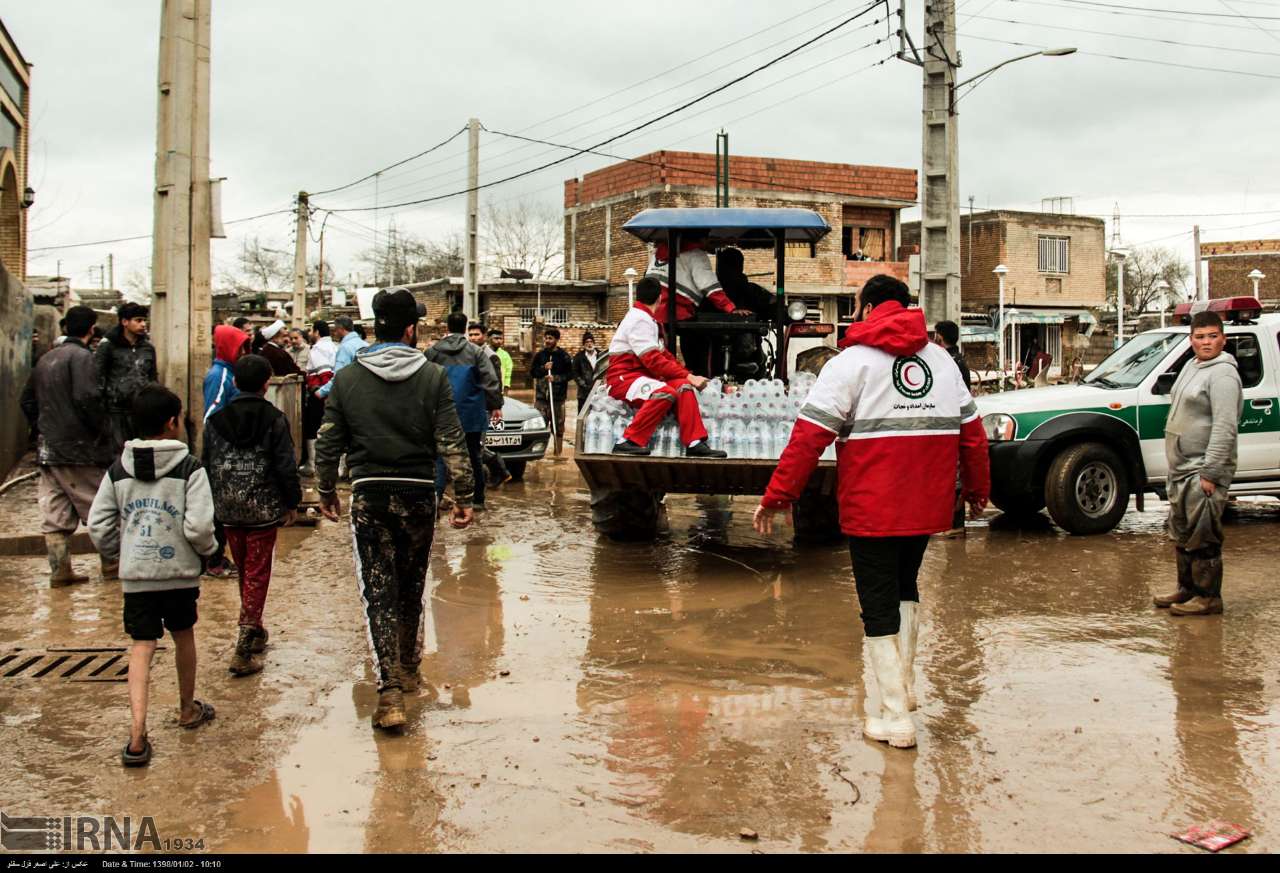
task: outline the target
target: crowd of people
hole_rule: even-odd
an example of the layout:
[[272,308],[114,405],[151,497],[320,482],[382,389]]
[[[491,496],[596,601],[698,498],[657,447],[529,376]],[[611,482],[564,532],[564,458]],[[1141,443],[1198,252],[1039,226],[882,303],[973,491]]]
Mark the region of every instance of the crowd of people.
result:
[[[500,426],[514,367],[501,332],[449,313],[444,336],[421,350],[418,332],[425,310],[406,288],[381,290],[373,299],[373,342],[346,316],[287,331],[279,319],[255,331],[246,318],[215,327],[201,411],[183,410],[180,398],[157,382],[156,353],[146,336],[147,310],[126,303],[94,352],[97,313],[81,305],[66,311],[61,341],[39,359],[21,399],[36,432],[40,508],[53,588],[87,581],[70,563],[69,538],[83,522],[99,552],[101,577],[122,583],[124,629],[132,639],[128,676],[132,724],[120,760],[141,767],[152,759],[146,724],[149,678],[156,642],[167,630],[175,641],[180,725],[193,729],[215,717],[215,707],[197,698],[194,628],[202,575],[236,576],[240,591],[239,632],[227,670],[242,677],[261,672],[269,635],[263,621],[278,530],[294,521],[303,497],[301,476],[314,474],[321,514],[336,522],[342,511],[338,480],[349,479],[355,566],[380,694],[373,726],[392,731],[405,723],[404,696],[419,689],[427,563],[446,489],[451,489],[450,524],[465,529],[485,504],[486,468],[499,484],[507,477],[501,458],[483,446],[488,429]],[[855,296],[856,317],[805,402],[752,522],[759,533],[771,534],[774,517],[798,501],[828,444],[837,442],[839,524],[846,536],[879,703],[868,703],[863,733],[902,749],[915,745],[913,665],[920,633],[917,577],[929,536],[952,527],[958,501],[980,513],[991,493],[986,440],[951,322],[938,323],[931,338],[901,281],[876,275]],[[1235,465],[1241,382],[1217,316],[1205,311],[1191,321],[1194,360],[1174,383],[1169,421],[1170,533],[1176,544],[1178,589],[1154,602],[1182,616],[1222,612],[1222,513]],[[561,452],[568,385],[576,383],[580,404],[600,374],[613,398],[638,410],[612,451],[621,455],[646,455],[655,427],[673,412],[689,458],[723,458],[709,443],[695,394],[708,384],[667,349],[659,316],[667,301],[660,277],[650,274],[635,287],[635,300],[601,357],[588,333],[574,358],[560,347],[560,331],[548,327],[530,366],[537,404]],[[266,398],[273,376],[299,375],[305,383],[302,417],[306,465],[300,468],[288,417]],[[183,426],[200,413],[204,440],[198,457],[190,450]]]

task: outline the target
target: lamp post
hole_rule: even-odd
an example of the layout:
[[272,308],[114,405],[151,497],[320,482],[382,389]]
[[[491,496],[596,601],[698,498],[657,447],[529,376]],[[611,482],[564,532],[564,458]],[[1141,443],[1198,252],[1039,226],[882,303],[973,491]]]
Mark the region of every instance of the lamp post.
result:
[[1163,279],[1158,279],[1153,286],[1154,290],[1158,293],[1158,298],[1160,310],[1160,327],[1164,328],[1166,324],[1167,296],[1171,286]]
[[1259,269],[1255,268],[1246,276],[1252,281],[1254,298],[1260,300],[1259,283],[1265,276]]
[[1122,248],[1112,249],[1111,256],[1117,261],[1117,323],[1116,348],[1124,344],[1124,309],[1125,305],[1124,296],[1124,262],[1128,255],[1128,251]]
[[628,310],[634,305],[634,285],[637,272],[634,268],[628,267],[623,274],[627,281],[628,287]]
[[997,327],[998,338],[997,345],[999,373],[1002,380],[1005,367],[1004,334],[1004,297],[1005,277],[1008,271],[1006,265],[1000,264],[991,271],[998,277],[998,302]]

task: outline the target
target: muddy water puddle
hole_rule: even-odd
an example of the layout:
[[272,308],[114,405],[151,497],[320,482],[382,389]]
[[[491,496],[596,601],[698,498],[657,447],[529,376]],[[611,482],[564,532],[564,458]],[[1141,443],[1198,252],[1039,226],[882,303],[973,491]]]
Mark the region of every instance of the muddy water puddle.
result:
[[[920,747],[905,753],[865,742],[858,734],[866,682],[856,601],[844,548],[797,550],[749,531],[751,500],[671,499],[669,532],[654,544],[613,544],[590,533],[588,501],[570,462],[531,467],[528,483],[494,493],[479,526],[463,533],[440,528],[431,567],[423,691],[409,702],[410,725],[402,736],[377,735],[368,726],[375,705],[345,526],[324,526],[280,558],[267,613],[274,642],[262,677],[233,682],[218,670],[234,625],[234,586],[207,581],[201,599],[210,693],[226,710],[208,735],[179,737],[163,730],[151,774],[123,776],[111,760],[127,706],[117,687],[54,697],[45,686],[0,684],[3,730],[23,776],[4,789],[6,807],[78,796],[134,806],[167,780],[191,790],[189,806],[167,813],[170,828],[205,832],[216,849],[232,851],[633,851],[938,850],[1189,851],[1165,836],[1173,828],[1219,817],[1256,831],[1238,851],[1275,851],[1280,812],[1280,601],[1272,568],[1276,506],[1242,504],[1228,530],[1225,617],[1177,620],[1150,608],[1150,595],[1168,586],[1171,570],[1159,503],[1128,516],[1116,533],[1094,538],[1068,538],[1046,524],[1012,527],[996,515],[970,526],[968,538],[932,542],[921,574]],[[118,638],[118,594],[94,583],[71,593],[38,588],[39,563],[5,558],[0,567],[12,597],[0,617],[4,640],[43,643],[85,627],[84,637]],[[101,716],[69,725],[51,712],[94,706]],[[756,843],[739,839],[742,827],[759,832]]]

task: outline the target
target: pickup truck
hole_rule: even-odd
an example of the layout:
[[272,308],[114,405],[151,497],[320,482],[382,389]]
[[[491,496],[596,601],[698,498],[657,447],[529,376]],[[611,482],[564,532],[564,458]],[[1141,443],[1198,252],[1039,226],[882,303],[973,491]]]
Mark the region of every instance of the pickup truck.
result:
[[[1082,383],[997,393],[976,398],[990,445],[993,504],[1011,517],[1032,514],[1047,508],[1053,522],[1076,535],[1101,534],[1116,527],[1135,495],[1140,510],[1146,492],[1164,498],[1167,467],[1163,435],[1173,380],[1192,356],[1187,325],[1181,324],[1139,333],[1105,359]],[[1179,306],[1174,317],[1189,322],[1191,312],[1205,308],[1220,312],[1226,323],[1227,351],[1236,358],[1242,382],[1244,403],[1239,426],[1238,468],[1230,494],[1280,496],[1280,314],[1263,315],[1261,304],[1253,298],[1229,298]]]

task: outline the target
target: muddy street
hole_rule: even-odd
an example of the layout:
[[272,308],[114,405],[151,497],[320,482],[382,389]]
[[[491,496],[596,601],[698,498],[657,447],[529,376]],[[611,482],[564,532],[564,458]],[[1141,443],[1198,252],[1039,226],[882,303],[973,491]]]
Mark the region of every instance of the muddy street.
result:
[[[1172,568],[1156,500],[1105,537],[1071,538],[1053,529],[1008,529],[995,514],[969,526],[967,539],[934,539],[923,564],[919,748],[903,752],[862,739],[862,633],[845,549],[792,549],[788,532],[767,541],[750,530],[751,499],[671,498],[668,534],[654,544],[614,544],[591,533],[588,495],[570,460],[532,465],[525,483],[502,489],[472,530],[439,528],[431,566],[424,690],[411,699],[405,735],[376,735],[368,725],[375,702],[346,525],[290,530],[282,539],[265,620],[272,634],[265,673],[237,680],[226,672],[239,606],[235,583],[205,578],[200,598],[198,695],[219,708],[211,726],[184,732],[172,721],[177,691],[170,640],[162,640],[154,674],[151,734],[157,755],[148,770],[122,771],[118,753],[128,731],[128,702],[117,664],[92,677],[16,666],[53,650],[123,648],[119,587],[98,581],[94,556],[75,558],[95,579],[76,588],[48,590],[43,557],[0,557],[0,635],[8,660],[0,670],[4,810],[26,815],[73,813],[152,815],[163,838],[203,838],[207,851],[1195,851],[1168,838],[1171,830],[1219,818],[1240,823],[1256,834],[1233,852],[1280,851],[1280,600],[1272,559],[1280,505],[1243,504],[1228,527],[1225,616],[1177,620],[1150,607],[1150,594],[1167,586]],[[23,484],[0,499],[8,536],[35,517],[33,490]]]

